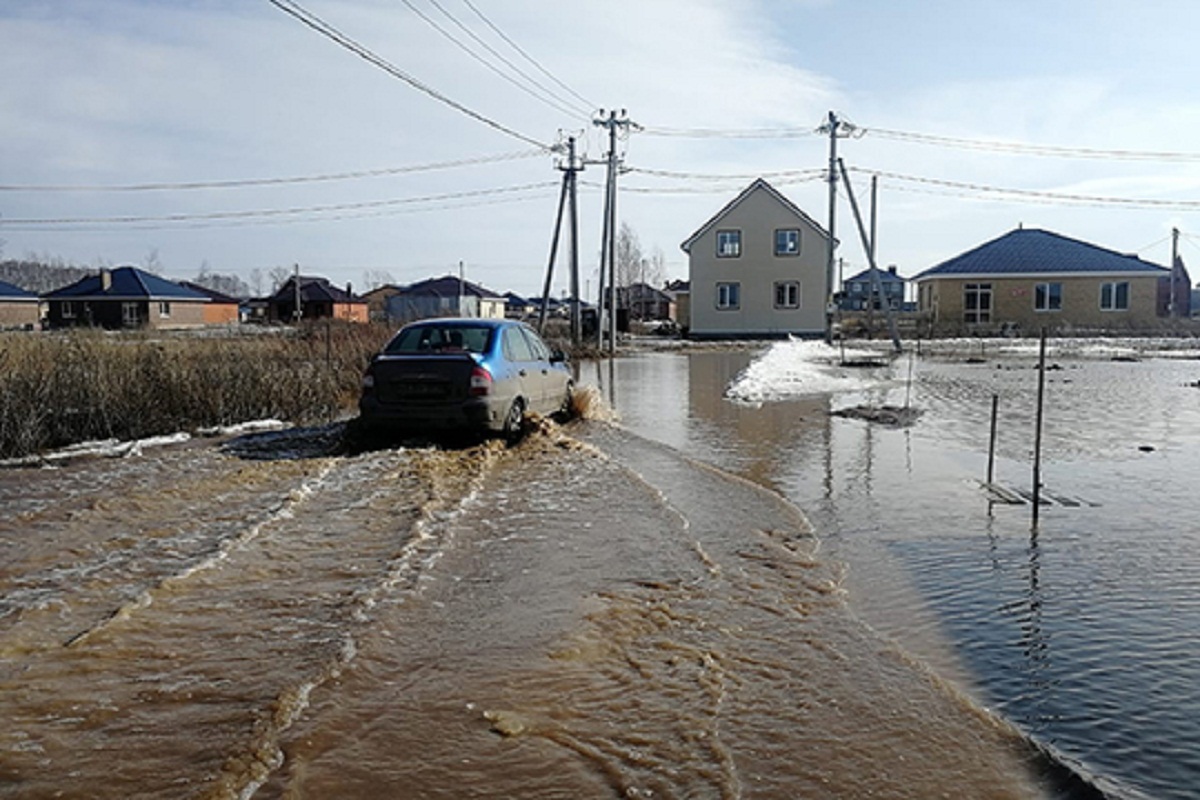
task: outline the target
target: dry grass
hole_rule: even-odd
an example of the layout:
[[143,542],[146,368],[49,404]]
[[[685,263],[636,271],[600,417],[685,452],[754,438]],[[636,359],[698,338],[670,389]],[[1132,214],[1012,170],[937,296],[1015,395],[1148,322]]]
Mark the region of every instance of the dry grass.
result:
[[130,439],[264,418],[279,418],[299,423],[326,422],[355,407],[362,371],[394,329],[377,326],[321,323],[298,330],[273,330],[251,335],[199,335],[150,333],[124,334],[83,331],[38,335],[17,333],[0,335],[0,457],[22,456],[71,443],[102,438]]

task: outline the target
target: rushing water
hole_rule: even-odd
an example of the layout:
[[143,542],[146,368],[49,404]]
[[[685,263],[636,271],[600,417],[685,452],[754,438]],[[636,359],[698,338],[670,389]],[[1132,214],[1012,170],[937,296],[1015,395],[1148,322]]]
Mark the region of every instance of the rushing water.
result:
[[339,426],[123,449],[121,458],[80,458],[0,469],[0,796],[16,798],[766,798],[1094,798],[1101,793],[1187,797],[1196,779],[1197,561],[1187,473],[1196,463],[1196,380],[1188,363],[1064,363],[1051,382],[1046,479],[1054,494],[1082,502],[1046,508],[1038,536],[1030,536],[1027,507],[990,505],[978,485],[990,392],[1003,394],[1000,480],[1019,488],[1026,473],[1032,371],[1019,359],[988,365],[917,361],[912,397],[926,412],[914,428],[892,431],[829,415],[844,404],[895,399],[904,388],[896,381],[860,395],[822,395],[749,407],[723,398],[754,353],[631,355],[595,373],[628,427],[590,421],[540,426],[518,447],[489,444],[457,450],[395,445],[349,456],[339,450]]
[[[806,511],[829,553],[846,563],[849,602],[863,618],[1082,772],[1094,775],[1115,796],[1200,797],[1200,503],[1200,361],[1157,358],[1136,361],[1054,356],[1047,374],[1042,483],[1060,503],[1042,506],[1038,529],[1031,527],[1031,506],[994,503],[984,490],[992,393],[1000,396],[996,481],[1013,489],[1030,489],[1037,375],[1034,360],[1027,354],[968,363],[962,356],[918,359],[901,359],[892,369],[868,370],[878,388],[747,406],[723,398],[726,389],[758,354],[750,352],[643,354],[596,373],[627,427],[782,492]],[[907,396],[924,414],[912,428],[895,429],[829,416],[829,411],[864,403],[901,405]]]

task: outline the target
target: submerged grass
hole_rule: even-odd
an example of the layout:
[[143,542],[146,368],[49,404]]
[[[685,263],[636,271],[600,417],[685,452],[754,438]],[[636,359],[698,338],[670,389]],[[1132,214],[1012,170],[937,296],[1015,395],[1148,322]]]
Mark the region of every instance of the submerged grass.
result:
[[0,457],[18,457],[77,442],[108,438],[131,439],[265,418],[278,418],[298,423],[326,422],[354,408],[363,369],[394,330],[385,326],[321,323],[297,329],[269,329],[254,333],[109,333],[87,330],[38,335],[23,333],[0,334]]

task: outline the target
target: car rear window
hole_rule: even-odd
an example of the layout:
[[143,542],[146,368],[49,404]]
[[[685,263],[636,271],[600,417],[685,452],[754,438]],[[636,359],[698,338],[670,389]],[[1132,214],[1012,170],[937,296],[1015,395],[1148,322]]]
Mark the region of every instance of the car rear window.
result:
[[385,347],[386,354],[413,354],[443,352],[463,352],[482,353],[487,350],[492,332],[491,328],[482,326],[462,325],[423,325],[402,329]]

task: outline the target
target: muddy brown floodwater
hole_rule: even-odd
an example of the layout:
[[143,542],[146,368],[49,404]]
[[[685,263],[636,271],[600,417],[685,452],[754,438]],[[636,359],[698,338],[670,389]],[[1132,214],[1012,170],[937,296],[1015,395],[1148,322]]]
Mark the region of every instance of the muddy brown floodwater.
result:
[[841,566],[824,558],[802,513],[774,494],[605,422],[543,427],[511,450],[494,443],[464,450],[390,449],[350,457],[331,455],[335,429],[248,436],[222,444],[195,442],[122,459],[91,459],[55,468],[0,471],[0,787],[2,797],[133,798],[553,798],[1042,797],[1058,792],[1045,762],[1017,735],[855,618],[840,592]]

